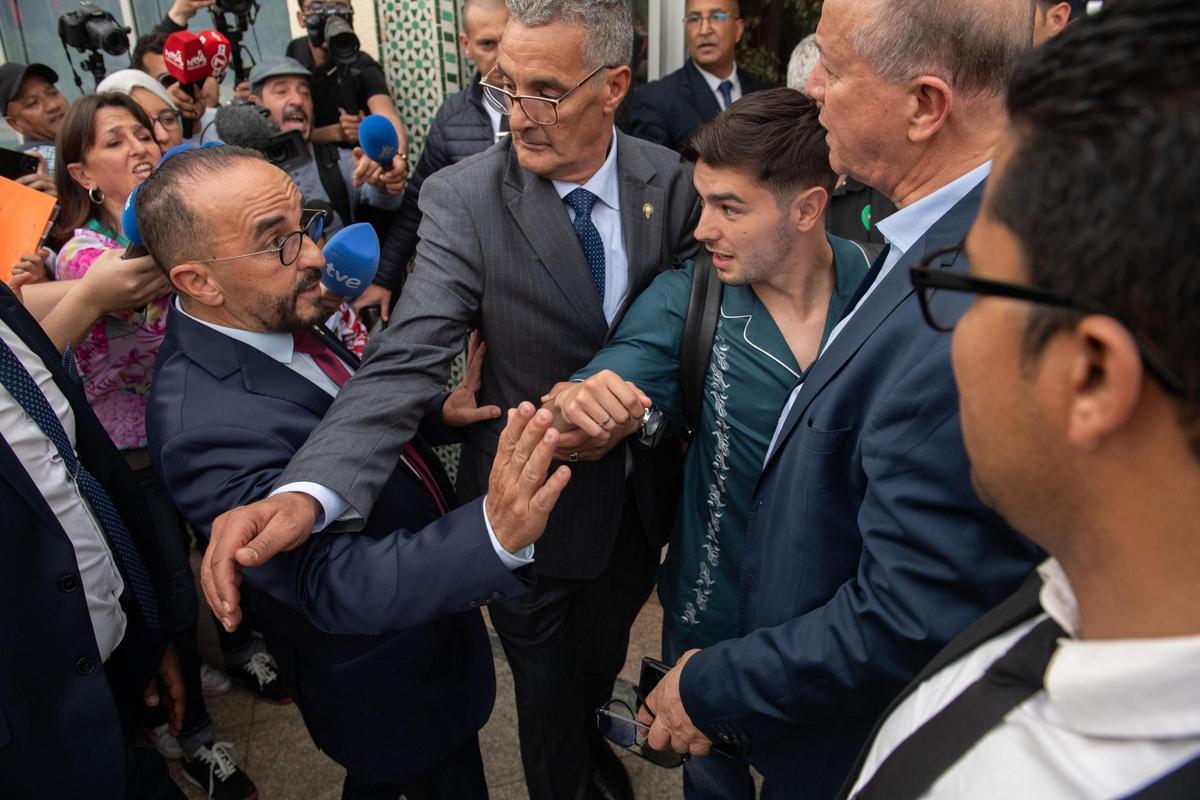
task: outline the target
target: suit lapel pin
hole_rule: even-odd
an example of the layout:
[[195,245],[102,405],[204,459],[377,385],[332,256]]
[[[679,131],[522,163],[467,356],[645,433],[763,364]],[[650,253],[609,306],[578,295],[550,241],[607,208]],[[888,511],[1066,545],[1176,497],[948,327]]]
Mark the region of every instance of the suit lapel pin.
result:
[[649,203],[647,203],[642,206],[642,212],[648,221],[654,212],[654,207]]

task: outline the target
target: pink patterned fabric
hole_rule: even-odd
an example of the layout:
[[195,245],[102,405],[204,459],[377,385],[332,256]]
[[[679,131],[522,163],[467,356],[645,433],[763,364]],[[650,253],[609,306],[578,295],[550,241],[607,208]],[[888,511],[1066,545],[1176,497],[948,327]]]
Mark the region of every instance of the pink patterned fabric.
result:
[[368,331],[363,323],[356,313],[348,303],[343,303],[333,315],[327,320],[326,325],[348,349],[361,358],[368,336]]
[[[144,308],[108,315],[99,319],[75,350],[75,358],[84,381],[85,392],[103,426],[119,450],[146,447],[145,413],[156,357],[166,331],[166,314],[171,296],[166,294]],[[57,276],[62,279],[81,278],[104,250],[120,248],[117,241],[89,229],[76,229],[74,237],[61,249],[57,262]]]

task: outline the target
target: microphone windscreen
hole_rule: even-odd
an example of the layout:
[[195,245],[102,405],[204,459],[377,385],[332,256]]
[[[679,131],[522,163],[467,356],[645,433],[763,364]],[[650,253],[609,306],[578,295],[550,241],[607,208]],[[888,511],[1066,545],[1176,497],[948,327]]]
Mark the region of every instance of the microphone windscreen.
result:
[[215,122],[217,136],[226,144],[244,147],[260,151],[265,151],[271,138],[281,132],[270,119],[269,110],[262,106],[250,104],[234,104],[219,107],[216,113]]
[[229,65],[231,50],[231,43],[225,35],[215,30],[209,29],[198,32],[197,37],[201,43],[203,51],[207,59],[210,73],[219,83],[222,79]]
[[326,265],[322,273],[322,283],[331,291],[350,299],[357,298],[370,284],[376,274],[380,258],[380,247],[378,237],[373,227],[368,223],[355,223],[342,228],[328,240],[323,249]]
[[212,73],[201,42],[196,35],[188,31],[177,31],[168,36],[163,46],[162,54],[167,72],[184,86],[202,83]]
[[140,185],[134,187],[128,196],[123,207],[120,223],[123,235],[134,245],[142,245],[143,241],[141,237],[136,214],[135,201]]
[[358,132],[360,145],[365,155],[390,170],[394,156],[398,153],[399,142],[397,133],[390,119],[381,115],[372,114],[365,117],[360,123]]
[[196,145],[187,143],[182,143],[170,148],[164,152],[158,163],[159,166],[169,158],[177,153],[184,152],[191,149],[195,149]]

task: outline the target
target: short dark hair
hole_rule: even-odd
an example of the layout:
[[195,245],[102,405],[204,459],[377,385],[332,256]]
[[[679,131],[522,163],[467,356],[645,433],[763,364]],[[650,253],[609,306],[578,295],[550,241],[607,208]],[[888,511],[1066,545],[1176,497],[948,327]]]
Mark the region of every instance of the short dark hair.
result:
[[[1183,381],[1180,415],[1195,454],[1200,457],[1200,266],[1196,243],[1200,236],[1200,209],[1193,196],[1200,183],[1200,162],[1194,150],[1200,138],[1200,5],[1194,0],[1143,0],[1113,4],[1097,15],[1083,19],[1029,55],[1014,74],[1007,101],[1015,142],[1011,159],[992,187],[990,210],[1017,237],[1033,283],[1097,302],[1135,329]],[[1036,355],[1054,333],[1077,322],[1079,315],[1040,308],[1033,310],[1026,338],[1030,355]]]
[[139,230],[146,248],[165,272],[191,258],[212,256],[207,244],[205,221],[199,219],[186,198],[199,180],[223,174],[234,169],[244,160],[264,161],[263,155],[255,150],[229,145],[191,149],[176,153],[166,160],[141,184],[135,199],[135,206]]
[[708,166],[731,168],[749,172],[756,182],[767,187],[782,206],[804,188],[821,187],[832,193],[837,177],[830,166],[825,131],[818,122],[819,108],[811,98],[794,89],[777,88],[751,93],[735,102],[729,109],[698,129],[683,150],[683,158],[691,162],[702,161]]
[[162,31],[155,31],[138,38],[131,53],[131,68],[146,71],[144,64],[144,58],[146,54],[162,54],[168,34]]
[[55,240],[64,241],[70,238],[75,230],[92,218],[114,230],[119,230],[119,220],[112,218],[103,205],[93,204],[89,198],[89,192],[70,175],[67,164],[84,162],[86,153],[96,144],[96,116],[102,108],[121,108],[129,112],[140,125],[153,135],[153,123],[140,105],[127,94],[112,92],[101,92],[82,95],[71,104],[58,131],[55,144],[57,165],[55,180],[60,211],[52,235]]

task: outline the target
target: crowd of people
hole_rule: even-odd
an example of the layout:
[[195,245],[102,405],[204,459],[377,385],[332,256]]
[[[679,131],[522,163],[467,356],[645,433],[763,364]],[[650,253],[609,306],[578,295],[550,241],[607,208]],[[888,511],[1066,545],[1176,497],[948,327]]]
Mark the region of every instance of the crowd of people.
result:
[[[489,796],[479,736],[497,698],[484,606],[512,671],[524,781],[532,800],[633,800],[619,748],[682,774],[684,798],[1195,798],[1200,780],[1200,333],[1200,268],[1192,241],[1200,222],[1189,192],[1200,180],[1200,6],[1192,0],[943,0],[825,0],[814,35],[796,45],[786,87],[771,87],[735,62],[745,26],[737,0],[687,0],[683,26],[687,63],[654,82],[632,87],[633,19],[627,0],[464,0],[459,43],[476,68],[468,87],[444,101],[410,172],[405,130],[376,61],[332,59],[319,21],[353,12],[341,1],[303,0],[295,13],[309,34],[255,65],[226,107],[213,80],[193,92],[164,76],[163,43],[213,0],[177,0],[156,30],[138,40],[131,63],[70,103],[45,64],[0,65],[2,113],[38,164],[16,182],[56,197],[59,211],[43,248],[21,256],[0,292],[0,584],[9,609],[0,626],[0,796],[180,798],[163,758],[212,799],[253,800],[259,792],[205,707],[237,680],[266,702],[296,704],[314,744],[346,770],[342,797],[456,800]],[[379,232],[380,270],[357,300],[322,283],[329,235],[363,221]],[[634,620],[655,589],[663,611],[660,651],[645,655],[633,705],[613,696]],[[284,161],[222,136],[246,108],[302,144]],[[357,141],[365,114],[386,118],[401,146],[381,161]],[[224,665],[202,663],[193,546],[202,553],[199,581]],[[432,448],[462,445],[454,481]],[[451,364],[463,356],[466,377],[450,385]]]

